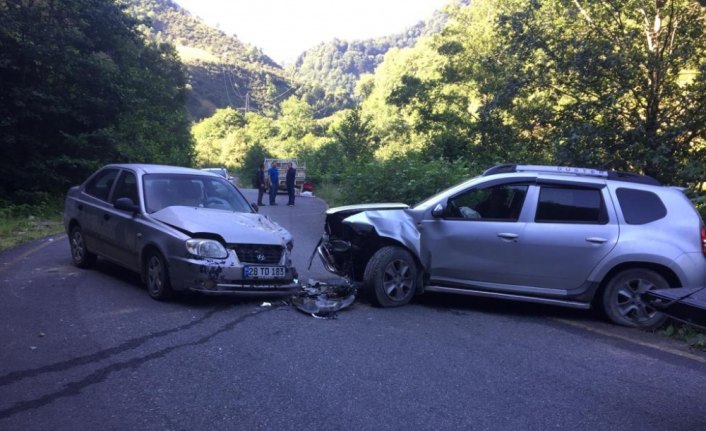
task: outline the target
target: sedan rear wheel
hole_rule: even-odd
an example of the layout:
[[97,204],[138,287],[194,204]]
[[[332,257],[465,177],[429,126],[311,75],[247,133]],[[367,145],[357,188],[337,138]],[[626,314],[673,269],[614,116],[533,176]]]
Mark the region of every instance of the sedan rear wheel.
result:
[[75,226],[71,229],[69,238],[71,254],[73,263],[78,267],[83,268],[88,268],[94,265],[96,261],[96,255],[87,250],[85,239],[79,226]]
[[656,272],[648,269],[635,268],[622,271],[615,275],[608,283],[603,293],[603,308],[608,318],[619,325],[649,329],[656,329],[666,321],[667,317],[653,308],[644,300],[642,295],[649,290],[670,288],[668,282]]
[[383,307],[392,307],[405,305],[412,299],[417,288],[416,284],[418,279],[416,262],[408,251],[400,247],[388,246],[382,248],[375,253],[367,264],[364,275],[364,284],[370,294],[372,302],[376,305]]
[[160,300],[167,300],[172,296],[173,292],[170,284],[167,267],[164,259],[161,254],[155,251],[150,251],[145,260],[145,276],[148,293],[153,299]]

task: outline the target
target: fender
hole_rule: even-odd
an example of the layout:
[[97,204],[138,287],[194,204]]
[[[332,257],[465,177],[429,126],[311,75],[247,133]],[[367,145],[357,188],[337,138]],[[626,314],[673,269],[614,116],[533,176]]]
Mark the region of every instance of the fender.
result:
[[415,221],[407,212],[407,210],[382,210],[378,211],[368,211],[357,213],[346,218],[342,223],[353,226],[369,226],[373,228],[378,236],[391,239],[404,245],[409,251],[413,253],[418,261],[421,262],[421,255],[420,234],[416,227]]

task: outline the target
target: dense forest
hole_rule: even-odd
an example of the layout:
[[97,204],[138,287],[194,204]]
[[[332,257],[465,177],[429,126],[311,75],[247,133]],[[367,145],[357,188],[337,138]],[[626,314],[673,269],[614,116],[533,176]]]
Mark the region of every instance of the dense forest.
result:
[[111,0],[64,0],[42,1],[0,0],[0,200],[25,203],[39,203],[63,195],[68,187],[83,180],[88,172],[107,162],[138,161],[190,165],[194,154],[185,107],[186,83],[182,66],[172,45],[146,41],[137,30],[138,22],[126,14],[123,8]]
[[[382,200],[412,202],[499,162],[542,163],[608,168],[649,174],[666,183],[701,190],[706,171],[706,11],[702,0],[619,0],[605,3],[582,0],[481,0],[448,4],[436,31],[410,33],[409,42],[334,42],[300,57],[301,76],[312,73],[307,83],[286,80],[283,70],[259,51],[204,25],[168,0],[136,0],[128,5],[110,0],[0,1],[0,36],[1,182],[0,199],[20,202],[60,194],[93,168],[107,162],[132,161],[204,166],[218,165],[241,171],[246,179],[265,156],[298,157],[307,160],[307,174],[320,185],[335,191],[337,203]],[[200,115],[214,111],[190,126],[185,108],[188,94],[202,98]],[[200,80],[211,82],[218,76],[223,89],[206,90]],[[242,109],[248,92],[254,109]],[[206,72],[199,74],[193,58],[198,58]],[[176,16],[165,22],[163,6]],[[224,74],[222,64],[233,66]]]

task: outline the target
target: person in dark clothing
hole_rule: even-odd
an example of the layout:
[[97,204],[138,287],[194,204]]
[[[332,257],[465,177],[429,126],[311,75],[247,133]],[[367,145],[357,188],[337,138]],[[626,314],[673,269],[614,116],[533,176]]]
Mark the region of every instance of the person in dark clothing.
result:
[[266,190],[266,181],[265,177],[264,162],[259,167],[256,176],[256,187],[258,190],[258,195],[257,206],[263,206],[264,204],[262,201],[264,194]]
[[267,172],[269,176],[270,181],[269,200],[269,205],[277,205],[275,201],[278,190],[279,180],[279,172],[277,166],[277,162],[273,161],[270,167]]
[[289,200],[287,206],[294,206],[295,198],[295,186],[296,170],[293,166],[291,162],[287,164],[289,165],[286,173],[286,185],[288,193]]

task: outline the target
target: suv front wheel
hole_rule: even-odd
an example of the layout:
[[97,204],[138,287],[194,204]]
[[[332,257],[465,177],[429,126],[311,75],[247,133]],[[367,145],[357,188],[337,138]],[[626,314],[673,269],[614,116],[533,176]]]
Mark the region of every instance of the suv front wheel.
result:
[[603,309],[610,320],[619,325],[649,329],[654,329],[660,326],[666,321],[667,317],[649,306],[643,299],[642,294],[649,290],[670,288],[668,282],[658,273],[649,269],[635,268],[621,271],[612,277],[606,286],[602,296]]
[[415,293],[416,285],[418,279],[416,262],[409,252],[401,247],[393,246],[387,246],[378,250],[369,261],[364,272],[364,284],[374,304],[381,307],[392,307],[405,305],[411,300]]

